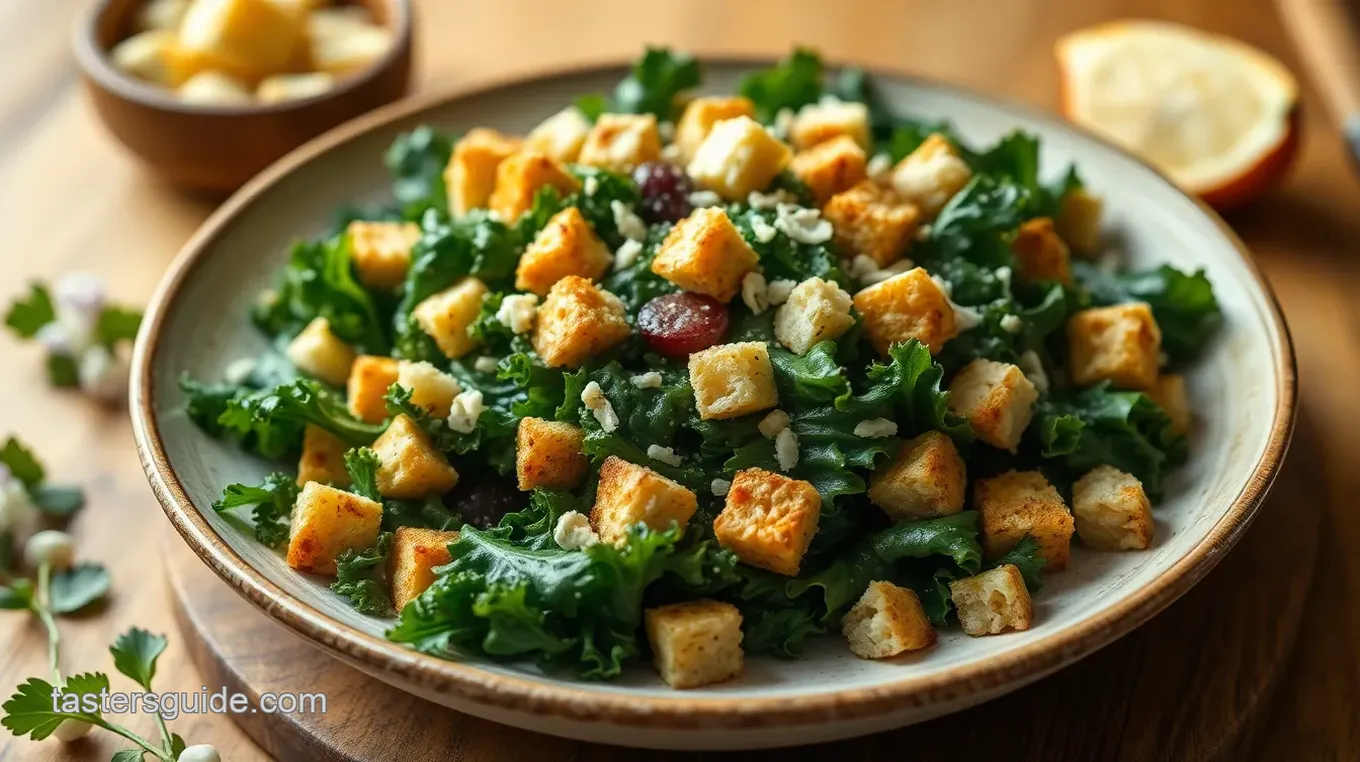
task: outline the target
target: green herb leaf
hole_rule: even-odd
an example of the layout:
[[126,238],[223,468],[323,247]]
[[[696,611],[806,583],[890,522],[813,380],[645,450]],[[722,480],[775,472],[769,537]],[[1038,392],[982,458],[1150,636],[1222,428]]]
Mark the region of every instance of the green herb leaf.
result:
[[109,573],[105,567],[96,563],[86,562],[58,571],[52,575],[49,591],[48,607],[55,614],[70,614],[75,613],[103,599],[112,585]]
[[[90,721],[98,718],[98,712],[75,712],[53,711],[54,697],[58,692],[52,684],[38,678],[31,678],[18,687],[16,692],[0,707],[5,713],[0,723],[17,736],[27,736],[35,742],[48,738],[65,719],[76,719]],[[61,689],[57,700],[59,708],[64,707],[66,701],[73,701],[80,705],[86,704],[86,696],[97,696],[109,689],[109,678],[101,672],[71,675]]]
[[107,306],[101,312],[97,321],[95,335],[100,343],[111,348],[117,343],[125,341],[129,342],[135,340],[142,318],[142,312],[114,306]]
[[40,486],[46,477],[43,467],[34,454],[15,437],[10,436],[0,450],[0,463],[7,467],[11,475],[24,484],[26,488],[33,490]]
[[453,150],[453,139],[427,126],[421,126],[396,138],[385,154],[384,162],[393,179],[393,196],[403,205],[407,219],[419,219],[426,209],[435,209],[443,213],[448,213],[447,196],[443,175]]
[[614,108],[621,113],[654,113],[659,120],[673,121],[679,116],[678,95],[698,86],[703,78],[699,62],[687,53],[673,51],[664,47],[648,47],[641,59],[635,62],[628,76],[619,83],[614,92]]
[[364,422],[353,415],[340,395],[311,379],[298,379],[271,389],[255,391],[239,388],[224,403],[220,391],[211,387],[184,387],[189,395],[190,416],[196,421],[208,413],[220,411],[215,423],[207,432],[236,439],[242,447],[274,460],[294,457],[300,451],[305,424],[312,424],[328,431],[350,447],[371,444],[382,433],[383,425]]
[[382,532],[374,546],[364,550],[346,549],[336,559],[337,571],[335,580],[330,587],[333,592],[349,599],[354,608],[361,613],[372,616],[386,616],[393,612],[392,601],[387,592],[386,561],[393,536],[392,532]]
[[334,334],[366,354],[386,354],[391,343],[385,320],[374,298],[356,281],[351,264],[351,250],[348,235],[342,233],[327,240],[295,243],[291,250],[288,263],[280,272],[274,292],[254,308],[253,319],[257,326],[271,337],[291,338],[317,317],[325,318]]
[[79,386],[79,374],[75,359],[68,354],[49,353],[46,360],[49,384],[55,388],[75,388]]
[[256,539],[266,546],[275,547],[286,541],[289,535],[289,518],[300,489],[294,478],[284,472],[275,472],[268,475],[260,486],[251,486],[240,484],[232,484],[226,487],[221,498],[213,503],[214,510],[221,512],[247,506],[251,507]]
[[23,578],[14,578],[5,586],[0,586],[0,609],[13,610],[26,609],[31,606],[33,598],[33,585],[30,580]]
[[139,748],[121,750],[115,753],[112,758],[111,762],[141,762],[144,758],[144,750]]
[[759,120],[771,124],[780,110],[787,109],[796,112],[802,107],[818,101],[822,93],[823,66],[819,55],[812,49],[799,47],[794,50],[790,57],[781,61],[774,68],[747,73],[742,79],[738,88],[739,93],[753,101]]
[[1009,564],[1016,566],[1021,573],[1028,591],[1032,594],[1038,592],[1043,585],[1043,578],[1042,569],[1048,560],[1041,555],[1039,543],[1032,535],[1026,534],[1012,549],[989,564],[989,568],[995,568]]
[[115,667],[118,671],[149,691],[156,671],[157,660],[167,647],[168,641],[164,635],[156,635],[142,629],[134,627],[117,637],[110,649]]
[[345,467],[350,478],[351,484],[349,491],[368,499],[381,502],[382,498],[377,485],[377,474],[380,464],[375,451],[367,447],[352,449],[346,452],[344,458]]
[[31,282],[28,296],[18,298],[11,304],[4,323],[23,339],[32,339],[41,327],[56,320],[55,310],[50,294],[45,286],[37,282]]
[[1149,270],[1118,274],[1105,273],[1086,262],[1073,262],[1073,273],[1090,292],[1095,305],[1106,305],[1137,301],[1149,303],[1162,334],[1162,348],[1173,362],[1181,363],[1196,358],[1222,324],[1223,317],[1210,283],[1202,269],[1188,275],[1168,265]]
[[43,484],[30,491],[30,495],[35,505],[46,515],[55,518],[67,518],[83,507],[85,499],[83,490],[77,487],[69,486],[60,486]]

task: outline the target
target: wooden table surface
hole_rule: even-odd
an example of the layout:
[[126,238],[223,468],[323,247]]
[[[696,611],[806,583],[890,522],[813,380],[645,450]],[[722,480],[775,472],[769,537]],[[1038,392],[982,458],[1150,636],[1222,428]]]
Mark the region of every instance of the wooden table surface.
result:
[[[703,0],[589,3],[517,0],[477,3],[427,0],[420,5],[417,89],[424,91],[453,88],[557,63],[629,58],[646,42],[664,42],[698,52],[783,54],[794,40],[817,45],[828,58],[908,70],[1047,106],[1055,104],[1058,85],[1050,47],[1058,34],[1090,23],[1128,16],[1166,18],[1239,37],[1276,55],[1297,71],[1298,61],[1268,0],[1068,0],[814,2]],[[1360,394],[1360,310],[1351,299],[1360,291],[1360,183],[1311,86],[1304,82],[1305,134],[1300,158],[1282,190],[1228,219],[1256,253],[1284,305],[1296,344],[1302,379],[1301,432],[1320,478],[1295,500],[1314,500],[1327,508],[1321,554],[1293,665],[1271,712],[1256,730],[1258,760],[1360,759],[1360,648],[1360,555],[1351,549],[1360,535]],[[104,275],[116,296],[133,304],[146,299],[180,245],[213,207],[210,201],[183,195],[148,176],[104,134],[83,97],[69,46],[69,27],[87,3],[70,0],[6,0],[0,6],[0,258],[0,296],[7,300],[25,281],[82,269]],[[125,410],[100,408],[78,397],[46,389],[38,352],[0,336],[0,434],[14,431],[36,447],[56,479],[82,482],[92,498],[74,526],[82,556],[108,564],[115,576],[112,603],[96,617],[63,621],[66,671],[111,670],[106,645],[133,624],[170,634],[172,643],[158,671],[158,690],[197,690],[202,683],[177,641],[157,560],[164,521],[138,466]],[[5,612],[0,623],[0,687],[4,691],[45,668],[42,632],[23,616]],[[265,758],[225,716],[182,717],[171,725],[191,742],[213,742],[231,762]],[[0,738],[2,759],[105,760],[119,747],[106,733],[69,747]],[[132,722],[134,730],[151,732],[150,722]],[[1186,648],[1214,648],[1215,644],[1186,642]]]

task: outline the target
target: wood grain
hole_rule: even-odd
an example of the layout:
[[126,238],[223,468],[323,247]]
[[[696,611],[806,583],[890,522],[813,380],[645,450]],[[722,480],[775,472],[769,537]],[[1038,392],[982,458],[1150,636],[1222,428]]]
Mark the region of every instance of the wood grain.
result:
[[[1163,18],[1233,35],[1277,55],[1294,71],[1303,71],[1269,0],[1005,0],[813,3],[809,0],[672,0],[566,3],[543,0],[462,3],[428,0],[418,3],[421,20],[416,83],[419,90],[462,86],[532,67],[633,56],[644,41],[669,43],[700,52],[783,53],[793,41],[816,44],[830,57],[922,73],[1042,105],[1055,104],[1057,89],[1050,47],[1057,35],[1083,25],[1128,16]],[[1312,478],[1289,485],[1289,505],[1316,505],[1325,513],[1318,572],[1304,611],[1300,645],[1273,707],[1251,727],[1257,749],[1240,760],[1360,760],[1360,728],[1354,719],[1360,689],[1360,555],[1351,551],[1359,534],[1360,398],[1353,389],[1360,372],[1360,313],[1352,299],[1360,285],[1360,184],[1311,84],[1304,82],[1304,149],[1281,190],[1229,219],[1255,251],[1281,298],[1293,330],[1301,370],[1303,419],[1312,423],[1309,447],[1297,449],[1290,461],[1307,461]],[[78,87],[67,31],[85,3],[76,0],[0,2],[0,63],[9,74],[0,88],[0,198],[0,279],[6,299],[28,279],[87,269],[105,276],[114,294],[130,303],[145,299],[179,245],[211,210],[209,202],[179,193],[152,179],[102,131]],[[174,628],[157,561],[164,520],[141,476],[125,416],[45,388],[36,350],[0,337],[0,390],[4,430],[20,433],[45,457],[55,478],[81,481],[91,490],[91,505],[74,525],[83,555],[109,564],[115,576],[115,596],[100,617],[64,622],[67,669],[109,669],[107,644],[133,623],[173,636],[157,680],[168,689],[196,690],[203,684]],[[1200,718],[1189,717],[1148,737],[1134,738],[1119,730],[1117,710],[1084,702],[1086,686],[1074,683],[1053,716],[1022,736],[1037,747],[1099,751],[1120,740],[1145,750],[1165,734],[1195,734]],[[41,633],[19,615],[0,615],[0,688],[42,672],[44,655]],[[206,715],[173,723],[185,737],[216,744],[232,762],[266,758],[227,718]],[[69,747],[0,739],[0,759],[106,760],[118,746],[106,736]],[[1198,623],[1184,623],[1182,642],[1189,653],[1241,647],[1236,634],[1206,629],[1218,602],[1205,599]],[[1257,596],[1259,578],[1285,573],[1292,560],[1267,555],[1243,574],[1231,595]],[[1157,683],[1164,670],[1144,658],[1111,673],[1132,683]],[[499,740],[451,747],[455,759],[485,760],[512,734],[503,730]],[[1170,675],[1159,701],[1175,705],[1197,689],[1191,677]],[[1022,753],[999,745],[998,760]],[[1148,657],[1130,644],[1129,659]]]

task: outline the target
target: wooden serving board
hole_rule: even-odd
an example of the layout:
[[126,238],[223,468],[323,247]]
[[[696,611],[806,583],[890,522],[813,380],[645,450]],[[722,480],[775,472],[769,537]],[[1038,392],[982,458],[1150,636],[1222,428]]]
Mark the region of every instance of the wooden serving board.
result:
[[[1129,636],[1068,669],[994,702],[925,724],[852,741],[764,753],[744,752],[743,759],[824,760],[829,753],[844,759],[891,758],[909,749],[914,760],[959,759],[1071,761],[1166,760],[1185,762],[1237,759],[1256,717],[1269,709],[1272,689],[1288,663],[1315,565],[1321,503],[1288,498],[1309,493],[1311,457],[1296,447],[1267,504],[1241,544],[1202,583],[1164,613]],[[584,762],[636,759],[636,751],[549,737],[484,721],[417,699],[336,661],[286,630],[231,591],[174,536],[169,536],[166,557],[170,587],[184,641],[210,690],[223,686],[256,698],[264,692],[319,691],[328,695],[328,713],[304,715],[238,714],[237,723],[271,755],[287,762],[311,760],[432,762],[450,760],[530,762],[569,759]],[[647,759],[697,759],[695,754],[647,752]],[[1295,441],[1304,447],[1313,439],[1300,435]]]

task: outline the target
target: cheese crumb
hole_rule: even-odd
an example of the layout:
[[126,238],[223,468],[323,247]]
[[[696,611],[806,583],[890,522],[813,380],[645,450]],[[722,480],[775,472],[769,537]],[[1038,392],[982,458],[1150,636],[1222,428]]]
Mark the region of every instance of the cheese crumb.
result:
[[643,244],[636,240],[628,239],[619,247],[615,254],[613,269],[617,271],[627,268],[633,265],[641,254],[643,250]]
[[475,360],[474,365],[475,370],[485,373],[495,373],[498,368],[498,360],[490,356],[480,356]]
[[881,438],[895,436],[899,427],[894,421],[883,418],[863,420],[854,428],[853,433],[856,437],[867,438]]
[[598,180],[596,176],[590,175],[585,180],[583,184],[583,191],[586,196],[594,196],[598,190]]
[[748,195],[747,202],[752,209],[761,210],[769,210],[776,209],[781,205],[787,205],[796,206],[798,198],[786,191],[781,189],[768,194],[757,191],[753,191]]
[[1008,314],[1001,318],[1000,323],[1001,328],[1011,333],[1017,333],[1021,331],[1023,327],[1023,321],[1018,315]]
[[1007,266],[1003,266],[996,269],[994,275],[1007,289],[1011,289],[1013,272],[1011,268]]
[[[879,269],[876,268],[860,278],[861,283],[865,285],[872,285],[884,281],[913,269],[915,266],[914,262],[905,258],[898,261],[886,268]],[[874,264],[871,259],[869,264]]]
[[559,547],[569,551],[591,546],[599,543],[599,537],[590,525],[587,517],[576,511],[567,511],[560,516],[555,527],[553,535],[554,540]]
[[616,199],[609,202],[615,224],[620,234],[627,238],[641,242],[647,238],[647,225],[633,211],[630,205]]
[[242,385],[254,370],[255,363],[255,359],[250,357],[243,357],[233,361],[227,366],[224,372],[223,377],[226,382],[233,385]]
[[791,204],[780,204],[776,209],[775,228],[784,233],[797,242],[808,244],[819,244],[829,242],[835,233],[831,222],[822,218],[820,210],[801,207]]
[[772,411],[764,417],[758,425],[758,429],[763,436],[772,439],[776,438],[781,431],[786,430],[790,423],[791,419],[788,413],[777,409]]
[[642,374],[631,376],[630,381],[637,389],[656,388],[661,387],[663,379],[660,373],[655,371],[650,371]]
[[776,114],[772,127],[772,131],[775,136],[781,140],[786,139],[793,124],[796,119],[796,114],[792,109],[786,108],[781,108]]
[[678,467],[682,465],[682,460],[680,456],[676,454],[672,448],[653,444],[648,446],[647,453],[646,453],[649,458],[669,465]]
[[516,334],[522,334],[532,330],[535,319],[538,301],[538,296],[534,294],[512,294],[504,297],[501,304],[496,313],[497,320],[508,327]]
[[768,243],[774,239],[778,232],[776,228],[768,223],[763,217],[757,216],[752,216],[751,221],[751,228],[754,235],[758,242],[763,243]]
[[775,438],[775,453],[780,469],[787,472],[797,465],[799,459],[798,438],[791,428],[783,428]]
[[1034,350],[1028,350],[1019,356],[1018,366],[1026,377],[1039,392],[1044,393],[1048,391],[1050,387],[1049,380],[1043,367],[1042,361]]
[[874,155],[872,159],[866,165],[866,175],[877,183],[886,183],[889,179],[893,164],[892,158],[889,154],[883,153],[879,153]]
[[959,305],[952,300],[952,284],[933,274],[931,278],[946,296],[953,311],[957,330],[961,333],[976,327],[982,323],[982,314],[974,308]]
[[487,409],[484,403],[483,393],[476,390],[467,390],[461,392],[453,399],[447,421],[449,427],[454,431],[462,433],[470,433],[475,430],[478,418]]
[[660,151],[660,158],[667,162],[675,164],[682,164],[684,157],[683,151],[678,144],[671,143],[662,147]]
[[755,314],[761,314],[768,306],[766,279],[761,273],[752,271],[746,274],[743,278],[741,286],[742,301]]
[[705,190],[700,190],[689,193],[688,199],[692,207],[697,208],[704,208],[722,205],[722,199],[720,195],[713,191]]
[[716,497],[723,497],[727,495],[731,487],[732,481],[720,478],[716,478],[712,480],[710,487],[712,494]]
[[770,306],[776,306],[782,304],[787,301],[792,291],[798,284],[796,281],[788,279],[778,279],[768,283],[766,293],[767,301]]
[[590,410],[601,427],[607,433],[615,431],[619,425],[619,419],[610,402],[604,394],[602,389],[597,382],[591,381],[586,386],[581,395],[582,402]]

